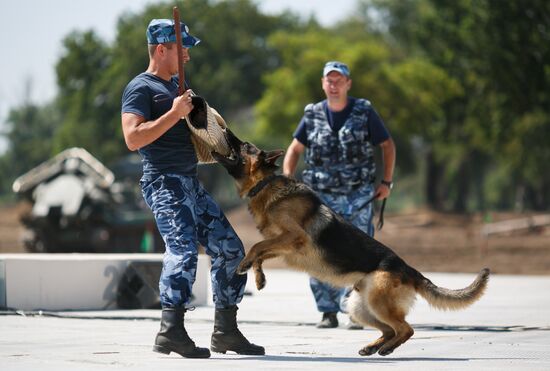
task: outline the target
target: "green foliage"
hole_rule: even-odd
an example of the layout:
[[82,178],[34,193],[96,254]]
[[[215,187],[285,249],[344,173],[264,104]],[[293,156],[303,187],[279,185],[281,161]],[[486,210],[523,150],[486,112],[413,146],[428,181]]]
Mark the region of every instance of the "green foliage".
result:
[[[59,94],[53,102],[45,107],[34,107],[26,105],[12,109],[6,135],[11,147],[0,159],[0,170],[6,169],[1,185],[0,193],[8,192],[15,177],[68,147],[82,146],[108,166],[128,153],[122,137],[120,118],[120,108],[123,89],[133,77],[147,69],[148,59],[145,29],[152,18],[171,18],[173,5],[179,5],[182,19],[189,25],[192,33],[202,39],[202,44],[191,50],[192,60],[186,67],[186,77],[196,92],[207,98],[210,104],[228,117],[252,105],[263,90],[262,74],[278,66],[280,61],[266,43],[267,37],[277,29],[295,29],[300,26],[297,16],[286,13],[280,16],[269,16],[260,13],[256,5],[250,0],[218,1],[190,0],[183,2],[166,2],[149,6],[138,14],[127,13],[118,20],[116,40],[110,45],[100,39],[93,30],[72,32],[63,42],[62,56],[57,62],[56,69]],[[17,158],[17,166],[9,165]]]
[[495,156],[501,161],[510,164],[510,171],[514,176],[513,186],[517,189],[526,189],[524,202],[537,209],[547,209],[550,202],[550,172],[543,169],[548,169],[550,154],[550,92],[548,88],[550,80],[550,34],[549,29],[550,5],[547,1],[533,0],[518,3],[487,0],[488,15],[485,27],[484,50],[482,62],[487,65],[488,87],[495,92],[494,104],[491,108],[499,113],[495,115],[488,138],[495,149]]
[[[73,32],[63,42],[63,53],[56,65],[59,94],[52,107],[56,112],[55,130],[52,134],[53,149],[41,155],[43,159],[68,147],[77,146],[83,147],[108,164],[127,153],[123,140],[120,123],[120,105],[123,89],[132,78],[147,69],[148,59],[145,32],[148,22],[154,18],[171,18],[173,3],[163,3],[159,5],[151,5],[139,14],[126,14],[119,19],[114,45],[108,45],[92,31]],[[202,43],[191,51],[192,61],[186,67],[186,76],[197,93],[206,97],[211,105],[223,113],[231,113],[252,105],[263,90],[261,75],[277,66],[279,62],[275,54],[267,45],[266,40],[269,34],[278,29],[293,29],[299,25],[296,17],[288,14],[281,16],[262,15],[251,1],[241,0],[223,2],[196,0],[189,0],[179,9],[183,20],[191,27],[191,32],[202,39]],[[25,171],[35,161],[23,161]],[[21,141],[14,141],[13,145],[22,146]],[[27,146],[35,147],[30,141]],[[29,154],[22,157],[33,157]]]
[[313,28],[302,34],[287,32],[277,32],[270,40],[270,44],[278,51],[282,61],[282,67],[271,73],[265,75],[266,88],[256,107],[259,119],[254,138],[285,138],[287,146],[303,114],[304,106],[308,103],[323,100],[325,96],[321,88],[321,72],[325,62],[329,60],[343,60],[350,66],[353,81],[350,95],[369,99],[386,122],[399,145],[398,166],[403,175],[415,169],[410,143],[401,139],[420,135],[428,141],[436,141],[440,136],[437,123],[442,121],[444,117],[442,106],[451,99],[463,94],[460,84],[446,74],[444,70],[420,58],[395,58],[395,49],[379,40],[365,35],[361,38],[354,32],[350,38],[343,32],[337,35],[330,30]]
[[324,99],[321,83],[321,69],[327,60],[343,60],[351,66],[353,83],[350,95],[369,99],[388,126],[397,144],[398,178],[410,175],[403,193],[412,194],[416,203],[422,189],[425,201],[433,208],[459,211],[517,207],[547,210],[550,204],[550,101],[550,2],[543,0],[510,1],[486,0],[359,0],[356,13],[332,28],[321,27],[313,17],[303,24],[291,12],[276,16],[262,14],[253,0],[188,0],[149,5],[143,12],[120,16],[114,41],[109,45],[90,30],[73,32],[63,42],[63,52],[56,66],[59,95],[49,104],[38,106],[26,102],[10,111],[4,134],[10,146],[0,158],[0,195],[8,193],[15,178],[65,148],[76,146],[84,147],[108,166],[128,152],[123,141],[120,122],[121,95],[126,84],[148,66],[145,28],[152,18],[171,18],[173,5],[179,5],[182,18],[202,43],[191,50],[191,62],[186,65],[186,77],[193,89],[223,114],[238,134],[266,147],[284,147],[289,143],[306,104]]
[[[549,126],[548,73],[550,54],[548,23],[550,16],[550,3],[539,0],[516,2],[459,0],[451,2],[432,0],[363,0],[362,5],[363,20],[375,32],[403,51],[409,57],[420,56],[444,71],[457,87],[453,100],[435,103],[432,108],[439,106],[439,120],[425,122],[434,132],[420,134],[430,147],[428,161],[435,162],[427,169],[440,168],[436,173],[444,174],[441,178],[428,181],[437,184],[436,196],[431,201],[432,207],[445,207],[443,198],[468,197],[468,193],[480,194],[469,185],[480,186],[485,179],[500,179],[506,171],[509,180],[500,187],[492,188],[490,197],[477,197],[477,208],[485,207],[485,200],[490,200],[489,206],[513,207],[518,203],[510,195],[516,189],[527,189],[524,199],[519,200],[520,207],[548,208],[549,172],[539,172],[548,157]],[[461,209],[467,203],[463,200],[451,207]],[[499,173],[498,177],[486,176],[491,170]],[[414,95],[421,84],[416,83],[412,90]],[[456,181],[470,177],[470,182]]]
[[[362,76],[363,69],[371,68],[382,61],[387,55],[383,47],[375,43],[369,44],[364,44],[360,42],[350,44],[346,38],[314,26],[303,33],[286,32],[282,31],[275,34],[269,40],[270,44],[279,53],[283,66],[271,73],[265,73],[265,80],[266,88],[256,107],[259,118],[257,136],[282,136],[289,138],[303,114],[304,106],[308,103],[324,99],[324,94],[321,88],[321,72],[325,62],[329,60],[344,60],[350,65],[353,75]],[[351,94],[360,93],[360,89],[368,89],[368,87],[353,84]],[[340,46],[346,44],[346,49]]]
[[[191,33],[201,39],[201,43],[190,51],[192,61],[185,66],[185,76],[195,92],[207,98],[210,104],[222,113],[235,111],[253,104],[263,90],[261,77],[263,73],[277,67],[279,63],[272,50],[267,46],[266,39],[274,31],[280,29],[296,29],[299,25],[297,18],[288,14],[280,16],[270,16],[260,13],[256,5],[248,0],[220,1],[186,0],[182,6],[181,2],[172,2],[148,7],[142,14],[124,16],[118,23],[118,36],[115,46],[116,73],[121,73],[127,83],[131,77],[147,68],[147,59],[145,30],[149,21],[154,18],[171,18],[173,5],[178,4],[182,20],[190,27]],[[138,57],[144,63],[137,69],[135,61]],[[128,66],[134,70],[128,71]]]
[[0,172],[2,175],[0,182],[0,194],[11,192],[11,186],[16,177],[42,162],[53,154],[52,144],[50,140],[55,134],[59,119],[58,110],[52,105],[46,105],[42,107],[26,102],[21,107],[11,110],[6,123],[7,128],[4,135],[9,144],[7,151],[0,158]]
[[62,116],[61,124],[54,139],[54,148],[56,152],[75,146],[85,148],[102,160],[111,160],[123,153],[120,148],[124,145],[120,139],[119,120],[113,120],[118,114],[120,110],[113,101],[121,101],[111,93],[111,86],[107,83],[104,77],[112,64],[111,49],[91,31],[75,33],[64,40],[64,52],[56,66],[59,93],[57,103]]

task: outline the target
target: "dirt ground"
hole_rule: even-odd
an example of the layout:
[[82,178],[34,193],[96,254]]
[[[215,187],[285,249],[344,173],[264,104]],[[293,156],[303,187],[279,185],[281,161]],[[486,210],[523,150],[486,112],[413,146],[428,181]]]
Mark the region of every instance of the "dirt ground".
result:
[[[480,215],[457,215],[437,213],[425,210],[419,210],[413,213],[399,214],[386,214],[384,229],[376,233],[375,237],[398,253],[408,263],[421,271],[432,272],[476,272],[484,267],[490,267],[493,273],[506,274],[523,274],[546,275],[550,274],[550,226],[502,235],[492,236],[487,239],[482,237],[481,230],[484,224]],[[19,217],[23,206],[0,207],[0,253],[26,253],[21,241],[23,229],[19,222]],[[238,233],[247,249],[261,239],[246,208],[240,207],[227,213],[228,218]],[[491,215],[493,221],[507,220],[526,217],[526,214],[496,213]],[[265,267],[276,268],[285,267],[279,259],[265,262]]]

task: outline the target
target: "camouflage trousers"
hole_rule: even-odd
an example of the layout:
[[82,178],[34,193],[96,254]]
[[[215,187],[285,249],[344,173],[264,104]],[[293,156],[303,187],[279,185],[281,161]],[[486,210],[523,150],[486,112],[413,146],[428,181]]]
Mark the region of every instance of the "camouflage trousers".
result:
[[[317,192],[323,202],[342,217],[356,226],[371,236],[374,236],[373,213],[373,203],[365,204],[374,194],[374,185],[368,184],[349,194],[336,194],[321,192]],[[346,307],[348,298],[353,288],[337,288],[310,276],[310,287],[314,296],[317,308],[321,312],[342,312],[347,313]]]
[[153,212],[159,231],[165,243],[165,251],[163,259],[163,266],[159,284],[161,304],[163,308],[170,307],[182,307],[189,303],[196,274],[199,244],[203,246],[211,259],[211,277],[214,302],[217,308],[238,304],[243,296],[247,275],[236,275],[236,270],[245,254],[242,243],[220,208],[195,177],[175,175],[162,175],[154,179],[143,178],[140,182],[144,199]]

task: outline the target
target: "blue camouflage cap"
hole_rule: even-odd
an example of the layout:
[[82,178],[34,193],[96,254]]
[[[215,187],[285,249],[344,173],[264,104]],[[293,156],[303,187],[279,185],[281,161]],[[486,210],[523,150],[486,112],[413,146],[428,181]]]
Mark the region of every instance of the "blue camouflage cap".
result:
[[[169,43],[176,42],[176,37],[174,24],[173,20],[167,19],[153,19],[149,24],[146,32],[148,44],[154,45],[164,43]],[[189,27],[182,22],[180,22],[181,28],[182,43],[185,48],[190,48],[200,43],[201,40],[189,34]]]
[[330,61],[325,64],[323,71],[323,77],[327,76],[329,73],[335,71],[349,78],[350,76],[350,71],[348,66],[344,63],[337,61]]

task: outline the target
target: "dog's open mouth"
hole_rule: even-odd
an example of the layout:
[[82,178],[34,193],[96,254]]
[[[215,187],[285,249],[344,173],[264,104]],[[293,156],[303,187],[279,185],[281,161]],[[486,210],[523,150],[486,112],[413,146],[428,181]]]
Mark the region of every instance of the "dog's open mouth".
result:
[[214,151],[212,153],[213,157],[219,162],[226,166],[235,166],[239,164],[241,160],[241,155],[240,153],[241,149],[242,141],[235,136],[229,128],[227,128],[225,133],[227,142],[229,146],[229,154],[223,155],[218,152]]
[[231,152],[227,155],[223,155],[215,151],[211,151],[215,159],[222,158],[229,164],[234,165],[238,164],[239,158],[239,157],[234,148],[231,148]]

